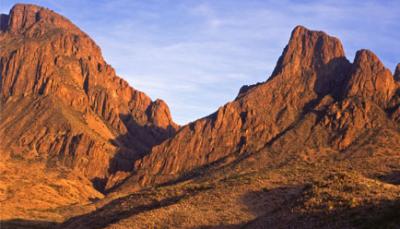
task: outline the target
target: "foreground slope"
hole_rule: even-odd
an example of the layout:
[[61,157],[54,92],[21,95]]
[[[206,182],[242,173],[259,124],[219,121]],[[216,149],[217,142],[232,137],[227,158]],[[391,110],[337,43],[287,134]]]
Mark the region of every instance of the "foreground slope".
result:
[[[49,196],[42,196],[42,202],[51,202],[54,194],[54,202],[62,204],[79,202],[101,196],[96,189],[100,191],[111,187],[120,181],[131,168],[133,161],[147,153],[152,146],[159,143],[173,134],[178,126],[172,121],[167,105],[161,100],[152,101],[146,94],[130,87],[127,82],[117,76],[111,66],[106,63],[102,57],[100,49],[89,37],[67,19],[48,9],[33,5],[18,4],[13,7],[8,15],[1,14],[0,52],[1,91],[0,95],[1,109],[1,118],[0,122],[2,169],[1,184],[2,213],[16,217],[27,208],[33,209],[58,205],[44,203],[31,205],[16,201],[25,192],[24,198],[29,198],[30,187],[38,183],[40,191]],[[60,194],[61,190],[48,184],[57,183],[58,178],[45,177],[53,172],[55,177],[59,176],[76,174],[70,184],[71,193]],[[33,169],[27,172],[35,175],[29,178],[14,171],[19,169],[24,170],[27,162]],[[7,212],[3,209],[21,209]],[[82,186],[85,191],[80,194]],[[61,200],[66,199],[71,194],[70,200]],[[66,188],[67,184],[61,187]]]
[[366,164],[363,158],[350,159],[342,157],[340,152],[333,153],[337,158],[322,157],[318,160],[308,161],[301,159],[293,159],[284,165],[263,167],[263,169],[245,169],[237,167],[225,168],[202,177],[171,185],[167,185],[145,190],[114,199],[106,203],[96,205],[96,210],[74,217],[59,225],[60,228],[245,228],[397,228],[400,224],[399,202],[400,194],[398,167],[400,160],[394,153],[400,149],[389,147],[390,153],[378,148],[373,148],[377,155],[370,155]]

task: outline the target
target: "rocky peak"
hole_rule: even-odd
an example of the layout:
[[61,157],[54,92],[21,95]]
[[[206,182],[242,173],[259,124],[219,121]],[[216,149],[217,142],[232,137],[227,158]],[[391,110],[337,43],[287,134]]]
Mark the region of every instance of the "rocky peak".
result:
[[[104,61],[100,49],[91,38],[64,17],[48,9],[32,5],[16,4],[8,15],[2,16],[0,20],[8,22],[0,34],[0,101],[4,110],[16,110],[15,114],[10,112],[4,112],[4,119],[0,120],[0,131],[3,131],[7,123],[17,123],[20,128],[10,131],[6,147],[26,147],[24,138],[30,138],[29,144],[39,150],[34,153],[45,158],[49,155],[54,156],[55,162],[82,170],[89,178],[109,176],[110,171],[128,170],[136,158],[145,154],[154,146],[174,134],[177,125],[173,122],[167,105],[161,100],[153,101],[144,93],[131,87],[127,82],[117,76],[113,68]],[[33,105],[33,100],[38,106],[37,111],[25,112],[23,117],[33,122],[20,122],[22,104]],[[62,148],[48,147],[59,143],[61,138],[66,140]],[[37,126],[43,129],[44,137],[38,137]],[[56,155],[65,155],[64,161],[58,160]],[[20,153],[22,157],[26,156],[22,150],[10,151]],[[40,139],[47,139],[44,144]],[[93,158],[86,156],[91,154]]]
[[313,31],[301,26],[297,26],[292,32],[291,37],[288,44],[285,48],[283,53],[279,59],[277,65],[274,70],[272,76],[273,77],[279,73],[283,72],[294,73],[302,69],[317,69],[336,59],[340,59],[345,57],[344,49],[339,39],[328,35],[321,31]]
[[39,12],[42,8],[34,5],[29,5],[17,4],[12,8],[10,12],[9,25],[9,30],[13,32],[16,32],[24,30],[28,28],[40,20],[39,16]]
[[166,103],[162,100],[161,99],[157,99],[153,102],[152,102],[148,109],[148,114],[150,121],[156,125],[157,126],[167,129],[177,129],[178,126],[172,121],[170,112],[169,108]]
[[382,62],[380,60],[371,50],[365,49],[361,49],[356,52],[356,55],[354,60],[354,64],[361,65],[370,65],[372,68],[376,66],[376,68],[384,68],[384,66]]
[[[329,93],[339,98],[341,84],[345,79],[351,65],[345,56],[344,50],[340,40],[321,31],[316,31],[310,30],[302,26],[297,26],[292,32],[290,39],[282,54],[279,59],[270,79],[278,78],[283,83],[292,85],[291,87],[308,88],[304,90],[313,91],[321,97]],[[292,84],[298,84],[295,86]]]
[[69,30],[77,30],[77,27],[72,24],[69,20],[62,16],[46,8],[30,4],[16,4],[10,11],[9,15],[2,16],[2,31],[8,31],[12,33],[24,33],[29,30],[35,30],[37,24],[39,28],[42,25],[55,27],[56,28],[61,28]]
[[352,68],[347,86],[347,91],[346,96],[357,96],[372,100],[383,106],[386,106],[387,101],[391,98],[396,89],[396,85],[393,77],[390,71],[383,64],[375,54],[369,50],[359,50],[356,54],[354,62]]
[[400,63],[399,63],[396,68],[394,75],[394,79],[397,81],[400,81]]
[[[116,75],[114,69],[104,61],[100,49],[90,37],[80,30],[74,24],[64,17],[46,8],[28,4],[17,4],[11,9],[9,17],[3,17],[9,21],[5,33],[0,34],[0,38],[4,43],[11,42],[12,46],[5,46],[0,54],[3,78],[2,79],[2,99],[6,100],[12,96],[43,96],[50,95],[58,98],[63,102],[82,112],[89,107],[108,121],[115,123],[111,124],[120,131],[126,131],[124,125],[115,121],[121,116],[132,116],[135,122],[140,125],[153,125],[162,129],[177,126],[173,122],[167,106],[162,100],[154,102],[144,93],[134,89]],[[23,43],[18,41],[28,36],[32,38]],[[151,111],[149,116],[147,110]]]

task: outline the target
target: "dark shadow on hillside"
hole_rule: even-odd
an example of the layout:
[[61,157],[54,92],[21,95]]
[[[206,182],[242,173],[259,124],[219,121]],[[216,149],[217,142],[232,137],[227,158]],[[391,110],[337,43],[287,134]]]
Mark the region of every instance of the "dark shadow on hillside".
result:
[[0,221],[0,229],[41,229],[56,228],[59,224],[55,222],[44,221],[40,221],[20,219],[12,219],[10,220],[5,220]]
[[242,229],[247,228],[251,229],[255,228],[259,229],[270,228],[327,228],[331,229],[354,228],[372,229],[379,228],[400,228],[400,199],[392,201],[384,200],[375,204],[366,204],[351,208],[339,208],[334,210],[322,209],[318,209],[299,211],[296,207],[302,205],[304,200],[303,191],[307,189],[307,185],[303,186],[281,187],[269,190],[265,189],[255,192],[250,192],[242,197],[242,202],[247,206],[249,211],[253,213],[256,218],[250,221],[237,224],[209,225],[203,225],[195,228],[217,229],[224,228],[230,229],[235,228]]
[[132,171],[133,167],[133,163],[132,162],[141,158],[147,154],[151,149],[154,146],[159,144],[169,137],[173,136],[175,132],[172,126],[170,126],[165,129],[152,125],[141,125],[136,122],[131,115],[124,114],[120,114],[120,118],[128,131],[126,134],[118,136],[117,138],[112,141],[119,146],[120,150],[111,161],[110,173],[114,173],[117,171]]
[[[131,195],[117,199],[112,201],[106,205],[88,214],[73,217],[61,224],[58,228],[84,228],[99,229],[104,228],[111,224],[115,223],[119,221],[133,216],[137,214],[175,204],[185,197],[184,195],[175,196],[171,197],[158,201],[149,197],[144,197],[138,194],[131,194]],[[147,199],[147,201],[140,202],[143,198]]]
[[[117,153],[111,158],[108,173],[110,174],[114,174],[119,171],[128,172],[132,172],[134,168],[134,162],[148,154],[152,147],[159,144],[175,134],[175,130],[171,125],[164,129],[153,125],[141,125],[137,122],[134,119],[131,114],[120,114],[120,119],[127,130],[127,134],[119,135],[114,139],[110,140],[112,144],[118,147]],[[91,180],[96,189],[103,193],[109,192],[111,190],[106,190],[107,178],[95,178]],[[121,184],[119,183],[115,185]]]
[[185,198],[196,196],[199,192],[210,189],[207,187],[201,188],[188,189],[182,194],[177,194],[175,193],[167,196],[161,199],[151,192],[145,192],[135,193],[113,200],[101,207],[89,213],[73,217],[67,220],[62,223],[41,221],[18,219],[6,220],[0,221],[1,229],[5,228],[16,229],[20,228],[23,229],[38,229],[53,228],[51,229],[76,228],[101,229],[125,219],[132,217],[138,214],[176,204]]
[[241,228],[268,228],[272,227],[277,228],[335,228],[339,229],[344,228],[363,228],[367,229],[388,228],[400,228],[400,201],[383,201],[378,204],[368,204],[353,208],[341,209],[330,211],[326,209],[317,213],[313,212],[297,213],[293,213],[289,207],[271,214],[270,215],[266,214],[258,217]]
[[[1,229],[29,229],[60,228],[77,228],[100,229],[124,219],[131,217],[137,214],[175,204],[185,197],[183,196],[185,195],[175,196],[158,201],[149,197],[143,197],[138,194],[134,194],[114,200],[102,207],[90,213],[70,218],[68,220],[61,224],[53,222],[48,222],[17,219],[1,221]],[[141,203],[142,198],[147,199]]]
[[[379,202],[362,204],[355,207],[343,206],[329,210],[326,203],[322,202],[316,207],[309,209],[305,208],[307,199],[313,197],[306,194],[313,189],[313,185],[309,184],[304,185],[284,186],[273,188],[261,188],[260,190],[249,192],[241,197],[241,202],[246,206],[248,211],[254,215],[255,219],[248,222],[244,222],[236,224],[200,225],[193,228],[223,228],[227,229],[238,228],[400,228],[400,198],[392,201],[387,200],[383,200]],[[142,192],[133,194],[113,200],[102,207],[90,213],[71,218],[60,224],[53,222],[48,222],[24,220],[10,220],[1,222],[2,228],[86,228],[101,229],[125,219],[132,217],[138,214],[176,204],[187,197],[192,197],[209,188],[205,189],[188,189],[182,194],[173,193],[161,199],[154,198],[158,195],[152,192]],[[233,177],[232,183],[239,178]]]
[[377,176],[376,179],[380,180],[386,183],[397,185],[400,185],[400,170],[396,170],[398,171],[393,171],[393,172],[388,174]]
[[[292,186],[284,187],[286,186],[269,189],[264,188],[259,191],[246,193],[246,195],[242,197],[241,202],[246,205],[248,210],[256,216],[261,214],[264,215],[273,215],[279,213],[283,209],[289,206],[293,203],[303,190],[303,186]],[[252,228],[253,221],[252,221],[235,224],[211,225],[204,225],[194,228],[203,229],[219,229],[248,228]],[[273,224],[266,224],[258,228],[285,228],[283,227],[278,227]]]
[[194,229],[239,229],[243,227],[245,225],[243,224],[225,224],[227,225],[223,224],[225,225],[211,226],[202,226],[192,228]]

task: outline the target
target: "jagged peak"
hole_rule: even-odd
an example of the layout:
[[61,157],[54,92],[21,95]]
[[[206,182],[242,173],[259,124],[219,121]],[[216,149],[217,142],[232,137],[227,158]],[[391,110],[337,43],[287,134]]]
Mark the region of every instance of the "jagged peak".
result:
[[370,99],[374,101],[383,106],[386,106],[387,101],[391,98],[395,90],[396,86],[395,82],[390,70],[386,68],[379,58],[371,51],[366,49],[362,49],[357,51],[355,57],[347,86],[347,96],[359,96]]
[[380,59],[377,56],[377,55],[370,50],[366,49],[362,49],[357,51],[355,56],[354,63],[355,65],[368,64],[374,64],[378,66],[376,67],[383,68],[384,68],[384,66]]
[[69,30],[79,30],[73,23],[66,18],[61,15],[56,13],[50,9],[32,4],[22,4],[18,3],[13,6],[10,11],[9,15],[2,15],[2,31],[8,31],[12,33],[23,33],[29,29],[35,24],[44,23],[59,28],[63,28]]
[[391,71],[387,68],[385,66],[383,63],[375,53],[368,49],[362,49],[357,51],[353,62],[352,72],[353,76],[355,72],[360,72],[367,79],[368,77],[372,77],[376,78],[390,76],[391,79],[393,79]]
[[284,71],[290,73],[298,72],[299,69],[312,68],[317,69],[335,59],[341,58],[345,58],[345,54],[343,46],[338,38],[329,35],[321,31],[310,30],[303,26],[296,26],[292,32],[288,45],[285,48],[274,70],[271,78]]
[[297,25],[292,31],[291,34],[290,41],[294,39],[296,39],[296,37],[300,37],[305,35],[316,34],[320,35],[321,36],[329,36],[329,35],[322,31],[315,30],[311,30],[301,25]]
[[156,99],[156,100],[152,102],[150,106],[148,108],[147,113],[151,122],[152,122],[156,125],[162,127],[166,129],[177,129],[178,125],[173,122],[171,114],[168,105],[161,99]]
[[[7,99],[12,96],[56,96],[64,103],[82,112],[89,106],[107,121],[113,122],[114,127],[119,130],[124,130],[123,126],[118,124],[115,117],[126,114],[134,116],[135,120],[139,125],[152,124],[162,129],[171,125],[172,130],[177,126],[173,122],[167,105],[160,100],[152,103],[150,98],[144,93],[129,86],[127,82],[116,75],[114,69],[104,61],[100,49],[94,41],[65,17],[56,13],[49,9],[31,4],[17,4],[12,7],[9,15],[4,16],[8,21],[7,27],[1,35],[4,40],[17,38],[26,39],[26,42],[16,44],[17,51],[13,55],[10,50],[4,48],[0,54],[5,57],[4,61],[17,61],[23,64],[17,65],[22,67],[14,68],[3,78],[7,79],[2,83],[1,98]],[[150,116],[145,113],[148,108],[154,110]],[[24,51],[26,50],[35,50],[35,53]],[[35,74],[36,78],[30,75]]]
[[42,9],[45,9],[50,10],[46,8],[38,5],[26,3],[16,3],[11,9],[10,11],[13,12],[11,11],[23,9],[24,10],[33,12],[37,12]]

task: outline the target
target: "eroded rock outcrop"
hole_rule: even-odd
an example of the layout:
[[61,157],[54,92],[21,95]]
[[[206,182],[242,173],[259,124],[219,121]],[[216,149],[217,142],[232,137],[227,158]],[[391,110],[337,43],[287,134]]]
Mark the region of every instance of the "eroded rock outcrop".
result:
[[356,53],[356,56],[352,68],[350,75],[349,81],[347,85],[347,97],[354,96],[364,97],[364,99],[370,99],[379,104],[385,106],[394,94],[397,86],[391,73],[389,69],[385,68],[382,63],[375,54],[368,50],[361,50]]
[[309,82],[311,86],[315,86],[314,91],[319,94],[324,95],[331,92],[343,81],[350,65],[345,56],[345,53],[342,45],[339,39],[332,37],[321,31],[311,31],[301,26],[297,26],[293,31],[288,45],[285,48],[283,53],[279,59],[270,79],[270,80],[278,76],[283,80],[288,81],[298,74],[303,75],[305,79],[308,74],[313,82]]
[[64,17],[48,9],[28,4],[17,4],[11,10],[9,15],[1,15],[0,48],[1,96],[2,105],[0,129],[2,137],[2,146],[10,157],[21,157],[26,159],[43,160],[50,166],[65,166],[82,172],[90,179],[104,179],[112,173],[121,170],[127,171],[131,169],[133,161],[147,153],[153,145],[158,144],[175,133],[177,125],[173,122],[167,105],[161,100],[152,101],[146,94],[129,86],[127,82],[117,76],[113,68],[104,61],[100,49],[91,38]]

